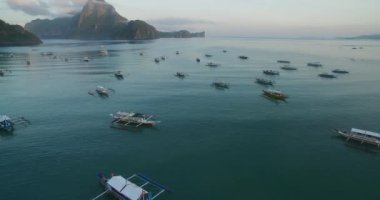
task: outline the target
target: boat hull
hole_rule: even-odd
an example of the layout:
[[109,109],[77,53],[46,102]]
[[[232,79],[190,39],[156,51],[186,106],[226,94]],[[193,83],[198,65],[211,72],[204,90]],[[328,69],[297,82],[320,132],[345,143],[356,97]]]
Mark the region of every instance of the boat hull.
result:
[[364,143],[377,146],[379,149],[380,147],[380,139],[377,139],[377,138],[360,135],[355,133],[338,130],[336,130],[336,133],[341,136],[347,139],[348,140],[352,140],[360,142],[361,144],[365,144]]

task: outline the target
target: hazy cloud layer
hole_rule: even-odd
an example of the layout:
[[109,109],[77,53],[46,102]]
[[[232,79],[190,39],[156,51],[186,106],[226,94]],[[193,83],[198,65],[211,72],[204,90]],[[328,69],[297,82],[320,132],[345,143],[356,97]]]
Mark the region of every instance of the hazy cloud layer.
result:
[[21,11],[27,14],[34,16],[40,15],[41,16],[50,16],[54,17],[71,15],[79,11],[87,0],[6,0],[7,3],[11,9]]
[[172,17],[174,18],[165,18],[146,20],[150,23],[155,26],[159,29],[163,31],[172,31],[184,29],[195,30],[199,30],[199,28],[204,26],[207,25],[211,25],[216,23],[208,20],[194,19],[180,18],[176,18]]

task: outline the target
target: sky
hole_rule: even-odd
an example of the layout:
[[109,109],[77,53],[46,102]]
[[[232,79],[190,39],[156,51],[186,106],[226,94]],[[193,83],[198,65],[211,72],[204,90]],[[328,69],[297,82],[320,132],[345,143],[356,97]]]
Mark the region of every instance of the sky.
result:
[[[153,25],[160,31],[170,31],[186,29],[192,31],[205,31],[208,36],[256,37],[292,38],[307,37],[326,38],[380,33],[380,0],[185,0],[105,0],[115,7],[118,13],[130,20],[139,19],[144,20]],[[65,16],[69,16],[80,11],[86,0],[0,0],[0,19],[12,24],[18,24],[23,26],[28,22],[34,19],[52,18]]]

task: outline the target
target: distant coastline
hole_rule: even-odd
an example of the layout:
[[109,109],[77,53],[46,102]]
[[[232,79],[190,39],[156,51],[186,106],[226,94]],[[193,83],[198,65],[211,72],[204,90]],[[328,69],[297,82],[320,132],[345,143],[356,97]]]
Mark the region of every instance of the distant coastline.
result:
[[373,34],[371,35],[363,35],[351,37],[343,37],[337,39],[340,39],[355,40],[380,40],[380,34]]

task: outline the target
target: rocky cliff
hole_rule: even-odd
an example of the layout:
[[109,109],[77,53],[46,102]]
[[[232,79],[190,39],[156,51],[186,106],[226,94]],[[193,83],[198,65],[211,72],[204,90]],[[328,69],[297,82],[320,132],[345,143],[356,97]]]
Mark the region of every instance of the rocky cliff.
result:
[[4,21],[0,20],[0,46],[22,46],[37,45],[42,43],[42,41],[37,37],[33,34],[28,31],[27,31],[22,27],[18,25],[11,25],[4,22]]

